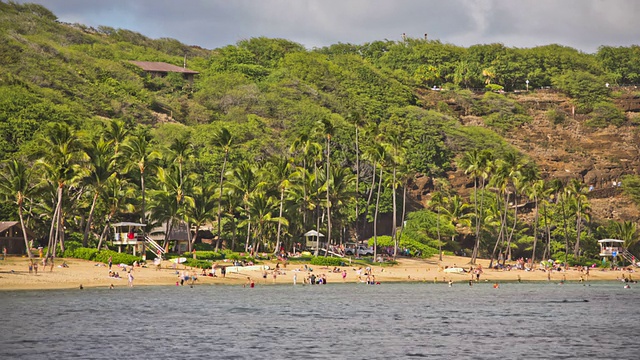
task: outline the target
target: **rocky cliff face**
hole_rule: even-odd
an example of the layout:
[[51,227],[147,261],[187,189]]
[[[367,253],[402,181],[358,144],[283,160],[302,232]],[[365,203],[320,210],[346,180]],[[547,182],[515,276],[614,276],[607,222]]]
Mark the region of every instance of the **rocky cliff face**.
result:
[[[640,220],[640,210],[614,186],[624,174],[640,174],[640,130],[636,124],[640,121],[640,114],[632,111],[627,111],[628,124],[620,127],[593,128],[585,125],[586,115],[573,115],[573,107],[569,99],[558,93],[533,93],[535,94],[518,96],[518,101],[528,109],[533,121],[516,130],[503,134],[506,140],[537,163],[542,177],[546,179],[560,178],[566,180],[575,178],[594,188],[589,197],[595,219],[632,220]],[[433,189],[431,178],[418,178],[412,188],[412,195],[419,203],[426,204]],[[450,184],[466,197],[473,186],[472,180],[461,171],[454,171],[448,174]],[[552,107],[566,115],[565,120],[557,124],[548,119],[547,112]],[[460,115],[464,124],[482,125],[482,118]],[[620,109],[627,110],[624,103],[619,103]]]

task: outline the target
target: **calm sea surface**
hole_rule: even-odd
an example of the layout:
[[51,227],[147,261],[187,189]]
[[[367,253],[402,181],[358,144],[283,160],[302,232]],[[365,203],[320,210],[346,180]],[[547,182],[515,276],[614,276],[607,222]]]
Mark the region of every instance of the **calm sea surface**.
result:
[[415,284],[333,284],[314,286],[289,285],[257,286],[253,289],[240,286],[146,287],[52,291],[22,291],[0,292],[0,359],[381,359],[433,358],[437,359],[640,359],[640,285],[625,290],[622,283],[592,283],[588,286],[576,284],[504,283],[496,290],[488,282],[470,286],[459,283],[450,288],[445,284]]

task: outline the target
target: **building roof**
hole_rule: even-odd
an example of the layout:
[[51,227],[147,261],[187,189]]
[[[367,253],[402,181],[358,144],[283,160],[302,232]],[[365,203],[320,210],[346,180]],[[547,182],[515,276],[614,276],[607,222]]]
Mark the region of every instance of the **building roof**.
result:
[[142,69],[142,70],[152,72],[171,72],[187,74],[197,74],[200,72],[195,71],[185,68],[170,64],[162,62],[157,62],[135,61],[130,61],[130,63],[134,64]]
[[0,232],[2,232],[20,223],[17,221],[0,221]]
[[[0,233],[1,233],[5,231],[14,226],[22,227],[21,226],[19,221],[0,221]],[[36,237],[33,233],[29,228],[25,228],[28,236],[31,237]]]

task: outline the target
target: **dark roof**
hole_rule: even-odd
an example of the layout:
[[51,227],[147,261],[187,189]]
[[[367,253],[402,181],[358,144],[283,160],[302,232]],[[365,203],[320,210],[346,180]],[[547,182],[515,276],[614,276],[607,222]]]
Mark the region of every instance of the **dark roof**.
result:
[[132,63],[143,69],[144,71],[155,72],[171,72],[189,74],[198,74],[198,72],[181,67],[166,63],[162,62],[157,62],[135,61],[129,61]]
[[2,232],[20,223],[17,221],[0,221],[0,232]]
[[[17,226],[21,228],[20,222],[18,221],[0,221],[0,233],[1,233],[7,230],[12,227]],[[28,228],[26,228],[27,235],[30,237],[35,237],[35,236],[32,231]]]

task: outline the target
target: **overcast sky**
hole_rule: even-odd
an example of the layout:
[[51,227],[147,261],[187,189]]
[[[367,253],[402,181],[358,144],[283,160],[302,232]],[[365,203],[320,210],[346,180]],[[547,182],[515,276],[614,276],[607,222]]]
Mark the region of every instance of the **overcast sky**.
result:
[[262,36],[292,40],[309,48],[325,46],[338,43],[360,44],[377,40],[399,40],[404,32],[408,37],[421,38],[427,33],[429,38],[465,47],[476,44],[501,43],[510,47],[529,47],[556,43],[592,53],[601,45],[626,46],[640,43],[640,1],[634,0],[33,0],[20,2],[33,2],[42,4],[54,12],[61,21],[88,25],[95,27],[101,25],[132,30],[153,38],[170,37],[185,43],[211,49],[234,44],[239,40]]

